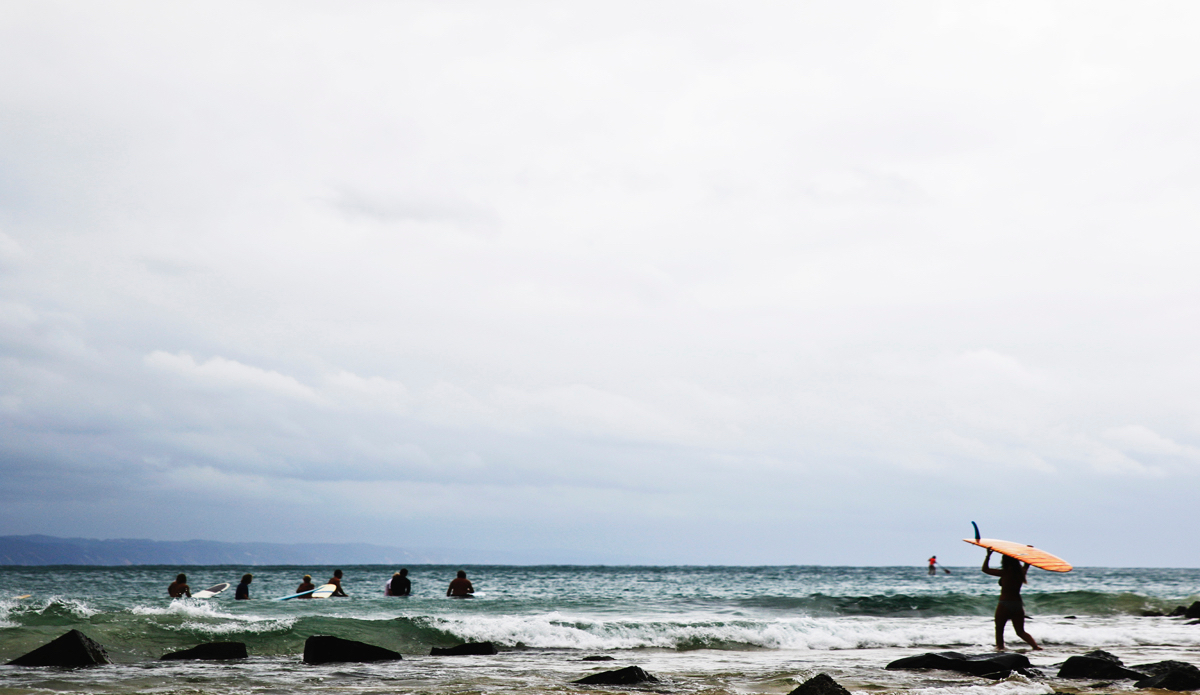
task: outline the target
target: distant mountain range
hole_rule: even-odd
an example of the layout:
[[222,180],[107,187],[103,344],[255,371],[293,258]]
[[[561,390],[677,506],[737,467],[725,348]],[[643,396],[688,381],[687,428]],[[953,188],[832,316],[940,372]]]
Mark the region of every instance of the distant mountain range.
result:
[[412,550],[358,543],[275,544],[271,543],[204,541],[157,541],[141,539],[118,539],[106,540],[56,537],[40,535],[0,536],[0,565],[231,565],[396,564],[530,564],[533,559],[514,554],[474,551]]

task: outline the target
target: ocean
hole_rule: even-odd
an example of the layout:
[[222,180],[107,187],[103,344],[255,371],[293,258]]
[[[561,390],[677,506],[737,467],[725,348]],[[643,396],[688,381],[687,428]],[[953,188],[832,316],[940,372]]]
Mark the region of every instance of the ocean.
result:
[[[1200,600],[1200,569],[1077,569],[1065,575],[1031,569],[1025,593],[1028,630],[1046,649],[1032,653],[1008,630],[1009,647],[1025,653],[1047,678],[1016,676],[998,682],[947,672],[886,671],[889,661],[930,651],[989,652],[993,637],[992,615],[999,590],[995,579],[970,566],[931,576],[921,567],[684,567],[466,566],[478,597],[467,601],[445,598],[445,588],[459,566],[409,566],[413,597],[384,597],[383,585],[399,567],[343,566],[347,599],[270,601],[293,592],[306,572],[321,585],[335,567],[54,567],[0,567],[0,663],[8,662],[75,627],[104,646],[114,665],[75,670],[0,666],[0,695],[47,693],[394,693],[451,694],[603,691],[569,682],[599,671],[636,664],[662,680],[624,690],[705,695],[785,694],[817,673],[827,673],[850,691],[923,695],[1015,695],[1088,691],[1086,683],[1056,679],[1057,665],[1070,656],[1099,648],[1120,656],[1127,665],[1172,659],[1200,665],[1200,627],[1177,618],[1144,616]],[[314,635],[334,635],[402,652],[402,662],[306,666],[301,659],[305,639]],[[193,592],[253,572],[252,601],[233,601],[233,587],[213,599],[170,600],[165,589],[179,571],[186,573]],[[160,655],[208,641],[244,641],[251,658],[232,662],[161,662]],[[430,649],[468,641],[492,641],[502,650],[495,656],[431,657]],[[585,656],[610,656],[613,661],[583,661]]]

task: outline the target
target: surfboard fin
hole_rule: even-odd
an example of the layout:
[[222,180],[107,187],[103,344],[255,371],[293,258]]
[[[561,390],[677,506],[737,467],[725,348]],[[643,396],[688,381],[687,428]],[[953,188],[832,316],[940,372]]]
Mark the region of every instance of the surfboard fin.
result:
[[977,541],[981,540],[981,535],[978,527],[975,521],[971,521],[972,525],[974,528],[975,540]]

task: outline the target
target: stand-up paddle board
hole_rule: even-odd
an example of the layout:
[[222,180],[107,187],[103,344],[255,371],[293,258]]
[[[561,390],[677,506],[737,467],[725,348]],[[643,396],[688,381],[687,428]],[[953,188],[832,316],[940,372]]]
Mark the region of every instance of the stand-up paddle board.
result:
[[33,595],[29,594],[24,594],[26,595],[15,596],[14,599],[22,599],[29,598]]
[[988,549],[1013,558],[1044,570],[1056,572],[1069,572],[1074,568],[1063,559],[1030,545],[1001,540],[980,538],[978,527],[972,522],[975,529],[975,539],[962,539],[967,543]]
[[282,601],[293,599],[300,597],[309,595],[315,592],[318,589],[313,589],[293,594],[275,599],[275,600]]
[[206,599],[215,596],[225,590],[230,586],[230,583],[222,583],[197,592],[191,597],[201,599]]
[[316,599],[319,598],[329,598],[337,589],[337,585],[330,583],[317,587],[312,593],[312,598]]

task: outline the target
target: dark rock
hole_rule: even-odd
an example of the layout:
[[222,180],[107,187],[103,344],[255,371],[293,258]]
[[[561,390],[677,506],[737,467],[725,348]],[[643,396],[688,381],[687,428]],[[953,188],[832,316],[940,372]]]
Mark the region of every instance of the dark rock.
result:
[[848,691],[827,674],[821,673],[805,682],[793,690],[789,695],[851,695]]
[[20,657],[9,662],[9,665],[28,666],[85,667],[110,663],[105,650],[102,646],[77,630],[71,630],[58,638]]
[[431,649],[431,656],[450,656],[473,655],[493,655],[498,653],[497,649],[491,641],[475,643],[472,642],[460,644],[456,646],[448,648],[441,648],[435,647]]
[[312,636],[305,641],[303,661],[309,664],[317,664],[343,662],[373,662],[403,659],[400,654],[391,650],[360,642],[329,636]]
[[1188,609],[1187,607],[1183,606],[1178,606],[1167,615],[1170,617],[1179,617],[1184,616]]
[[1196,601],[1187,608],[1183,615],[1183,617],[1190,619],[1200,619],[1200,601]]
[[889,663],[886,668],[890,670],[903,670],[930,669],[947,670],[994,679],[1005,678],[1013,671],[1029,676],[1036,676],[1027,657],[1021,654],[1009,653],[974,655],[969,656],[955,652],[938,652],[904,658]]
[[1140,617],[1165,617],[1167,614],[1161,611],[1155,610],[1145,610],[1140,612]]
[[625,668],[597,673],[574,681],[572,683],[588,685],[631,685],[646,682],[658,682],[657,678],[636,666],[630,666]]
[[612,656],[600,655],[596,655],[594,656],[588,656],[581,659],[583,661],[589,661],[593,662],[602,661],[613,661],[616,659]]
[[1065,661],[1057,674],[1059,678],[1079,679],[1140,680],[1147,676],[1143,673],[1125,668],[1121,660],[1116,656],[1101,650],[1094,650],[1083,655],[1070,657]]
[[1188,625],[1195,625],[1200,624],[1200,620],[1192,620],[1185,623],[1183,624]]
[[1157,667],[1167,664],[1171,665],[1157,674],[1145,679],[1137,681],[1134,685],[1138,688],[1154,688],[1175,691],[1185,691],[1200,690],[1200,669],[1190,664],[1172,661],[1149,665]]
[[220,660],[243,659],[248,657],[246,645],[240,642],[214,642],[201,644],[193,648],[164,654],[160,660]]
[[1187,668],[1189,664],[1178,661],[1170,660],[1132,666],[1132,669],[1144,673],[1148,676],[1156,676],[1178,668]]

